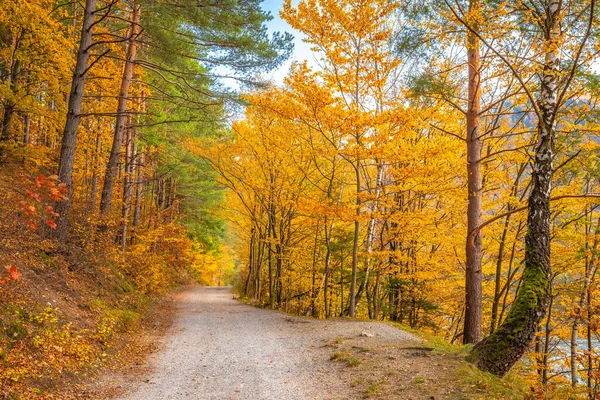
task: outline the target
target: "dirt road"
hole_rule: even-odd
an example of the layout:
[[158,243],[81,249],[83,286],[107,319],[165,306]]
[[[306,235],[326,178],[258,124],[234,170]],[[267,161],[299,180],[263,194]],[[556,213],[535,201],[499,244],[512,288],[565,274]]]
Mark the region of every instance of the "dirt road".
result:
[[279,312],[255,308],[233,300],[230,288],[194,288],[182,294],[177,301],[177,316],[173,326],[167,334],[163,348],[149,359],[152,375],[146,377],[122,399],[137,400],[199,399],[206,400],[299,400],[322,399],[353,399],[356,395],[351,392],[351,382],[346,382],[340,372],[344,365],[330,361],[332,350],[327,344],[349,337],[377,337],[401,342],[415,340],[412,336],[396,328],[383,324],[353,321],[323,321],[304,318],[294,318]]

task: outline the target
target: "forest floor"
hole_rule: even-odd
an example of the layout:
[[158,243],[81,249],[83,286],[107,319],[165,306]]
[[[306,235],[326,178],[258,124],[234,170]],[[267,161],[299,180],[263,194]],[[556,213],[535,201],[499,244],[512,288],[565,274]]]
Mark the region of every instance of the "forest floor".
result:
[[464,354],[433,345],[391,324],[343,319],[323,320],[293,317],[280,312],[255,308],[234,300],[230,288],[193,288],[179,294],[174,301],[175,317],[171,326],[161,338],[149,336],[150,340],[158,340],[158,350],[151,355],[146,363],[107,375],[90,389],[93,398],[132,400],[200,399],[205,400],[245,400],[384,399],[519,399],[525,396],[523,389],[516,389],[514,383],[481,374],[463,360]]

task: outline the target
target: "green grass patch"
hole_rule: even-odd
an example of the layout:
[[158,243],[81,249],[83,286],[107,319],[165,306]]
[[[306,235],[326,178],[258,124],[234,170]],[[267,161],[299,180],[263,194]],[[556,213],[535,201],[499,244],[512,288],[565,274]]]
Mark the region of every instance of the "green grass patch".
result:
[[482,371],[478,369],[472,364],[464,362],[460,365],[457,371],[457,377],[463,381],[465,385],[475,390],[484,394],[486,399],[507,400],[514,399],[512,400],[523,399],[529,393],[528,386],[524,379],[518,375],[509,373],[503,378],[499,378],[491,374]]

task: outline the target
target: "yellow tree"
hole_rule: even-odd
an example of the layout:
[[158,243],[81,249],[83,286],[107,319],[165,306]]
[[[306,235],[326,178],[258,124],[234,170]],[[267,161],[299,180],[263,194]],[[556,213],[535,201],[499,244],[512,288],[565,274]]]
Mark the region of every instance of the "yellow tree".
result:
[[[375,210],[380,191],[385,166],[375,157],[369,154],[378,135],[376,129],[387,125],[383,119],[395,118],[401,111],[400,103],[395,95],[400,60],[394,57],[391,40],[394,33],[392,18],[401,3],[394,1],[301,1],[293,8],[291,1],[287,0],[281,15],[291,26],[305,34],[306,39],[321,56],[321,70],[317,72],[318,79],[339,99],[343,123],[339,127],[344,142],[340,154],[354,169],[355,203],[355,214],[352,259],[352,272],[347,314],[355,316],[358,296],[357,281],[361,232],[361,224],[365,219],[366,207],[371,213]],[[365,234],[365,249],[367,253],[371,252],[374,220],[366,216],[367,230]],[[368,279],[369,263],[367,254],[363,287]],[[392,126],[397,125],[390,120]],[[375,169],[374,173],[367,171]]]

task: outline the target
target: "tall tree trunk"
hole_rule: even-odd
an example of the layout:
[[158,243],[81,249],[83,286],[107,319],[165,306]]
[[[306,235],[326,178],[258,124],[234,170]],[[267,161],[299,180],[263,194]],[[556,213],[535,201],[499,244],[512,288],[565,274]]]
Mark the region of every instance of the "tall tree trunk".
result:
[[[482,237],[481,230],[477,230],[481,224],[482,210],[482,184],[481,161],[480,116],[480,60],[479,41],[475,33],[469,30],[467,34],[468,76],[468,107],[466,116],[467,128],[466,142],[467,148],[467,177],[468,195],[466,257],[465,290],[466,308],[465,312],[463,344],[476,343],[481,339],[482,311],[482,273],[481,269],[482,255]],[[471,0],[469,6],[470,12],[476,15],[480,12],[480,0]],[[478,32],[478,24],[473,24],[473,31]]]
[[129,218],[131,206],[131,202],[133,187],[133,168],[135,148],[134,139],[134,134],[132,129],[128,129],[126,136],[126,160],[124,177],[123,192],[122,217],[122,223],[120,239],[121,249],[125,252],[127,243],[127,231],[129,222]]
[[244,292],[247,297],[250,297],[250,282],[254,280],[255,260],[255,242],[256,238],[255,229],[254,225],[251,229],[251,235],[249,245],[249,264],[248,277],[246,280]]
[[60,182],[65,184],[67,189],[67,200],[54,204],[54,209],[59,215],[57,226],[52,235],[63,243],[67,239],[69,224],[69,214],[73,189],[72,180],[78,125],[80,121],[85,80],[88,66],[92,41],[94,22],[94,14],[96,7],[96,0],[86,0],[82,29],[75,69],[72,80],[68,104],[68,109],[64,132],[63,133],[60,157],[57,174]]
[[551,334],[553,330],[551,326],[551,319],[554,296],[550,292],[550,297],[547,315],[546,318],[545,329],[544,336],[545,336],[543,352],[542,357],[542,378],[541,376],[542,385],[546,386],[548,382],[549,359],[550,345]]
[[311,297],[310,307],[309,309],[310,313],[305,316],[309,316],[318,317],[318,313],[316,311],[316,302],[318,295],[316,288],[317,261],[318,246],[319,240],[319,224],[318,222],[315,231],[315,236],[314,241],[312,262],[311,279]]
[[353,319],[356,315],[356,294],[357,272],[359,246],[360,224],[359,219],[361,215],[361,201],[360,197],[361,191],[361,175],[360,170],[361,166],[359,161],[357,160],[355,165],[356,181],[355,219],[354,224],[353,242],[351,279],[348,308],[348,315]]
[[330,309],[328,296],[329,296],[328,289],[329,291],[329,280],[331,260],[332,249],[331,248],[331,235],[334,225],[333,221],[329,223],[327,215],[325,218],[324,229],[326,250],[324,266],[324,280],[323,284],[324,288],[323,295],[323,299],[325,310],[325,317],[326,319],[330,317]]
[[[593,350],[594,350],[592,338],[592,313],[588,311],[587,316],[587,352],[587,381],[588,395],[590,399],[597,399],[597,389],[598,379],[595,373],[593,366]],[[591,304],[592,299],[591,295],[591,291],[588,290],[587,295],[587,305]],[[594,390],[592,390],[593,384],[593,380],[595,380]]]
[[31,141],[30,139],[31,131],[31,119],[29,115],[30,114],[25,114],[23,118],[23,138],[22,140],[24,145],[29,145]]
[[[594,231],[594,240],[591,249],[591,255],[589,258],[586,253],[585,277],[581,291],[579,300],[571,329],[571,344],[570,348],[571,368],[571,384],[574,389],[577,385],[579,379],[577,365],[577,349],[578,345],[577,341],[579,337],[579,326],[583,317],[583,313],[589,306],[588,299],[589,289],[596,275],[598,267],[597,262],[598,247],[600,236],[596,233],[600,231],[600,218],[598,218],[596,227]],[[585,230],[590,231],[589,223]],[[589,245],[586,239],[586,248],[589,249]]]
[[550,298],[550,278],[551,274],[550,255],[550,200],[553,171],[552,163],[553,159],[557,97],[556,88],[560,64],[556,40],[559,34],[560,0],[550,0],[545,11],[546,24],[545,41],[546,50],[541,82],[541,98],[539,102],[538,129],[538,138],[531,176],[532,181],[528,204],[527,233],[525,239],[525,266],[520,287],[512,306],[505,320],[497,330],[473,348],[469,357],[482,370],[500,376],[505,375],[527,350],[534,337],[539,324],[546,314]]
[[134,211],[133,224],[134,234],[136,234],[140,222],[142,210],[142,203],[144,191],[143,173],[144,161],[144,153],[140,153],[137,158],[136,174],[135,191],[135,206]]
[[[16,106],[15,101],[11,99],[6,102],[4,109],[0,139],[1,142],[8,141],[11,137],[11,130],[12,120],[14,116],[16,110]],[[10,87],[12,92],[16,95],[18,87],[18,81],[19,75],[21,71],[21,61],[17,59],[13,63],[10,73]]]
[[[499,306],[502,295],[501,279],[502,277],[502,265],[504,258],[504,252],[510,219],[510,214],[505,217],[505,219],[497,257],[495,278],[494,293],[492,305],[490,329],[490,334],[494,332],[498,319]],[[509,212],[511,211],[510,203],[507,208]]]
[[[504,225],[500,242],[496,266],[494,293],[491,316],[490,333],[493,333],[498,322],[498,318],[500,302],[503,294],[503,289],[507,288],[508,284],[501,288],[502,269],[509,225],[511,214],[508,214],[505,219]],[[525,170],[526,164],[523,164],[519,169],[514,183],[511,190],[511,194],[512,196],[516,195],[521,176]],[[507,213],[512,210],[510,202],[507,206]],[[510,270],[507,279],[507,283],[510,279]]]
[[380,299],[379,297],[380,293],[380,283],[381,269],[381,265],[377,270],[375,284],[373,290],[373,317],[374,321],[379,319],[380,304]]
[[[324,228],[326,251],[324,263],[324,270],[323,285],[324,289],[323,294],[323,299],[325,310],[325,319],[329,318],[331,314],[331,297],[329,291],[329,279],[331,272],[332,245],[331,241],[335,225],[335,219],[331,216],[325,215]],[[331,174],[329,181],[327,193],[327,199],[332,202],[332,199],[336,169],[336,159],[334,156]],[[341,185],[337,201],[337,205],[339,205],[343,194],[343,185]]]
[[137,40],[141,30],[139,23],[140,19],[140,5],[134,2],[132,13],[132,23],[129,34],[129,38],[126,57],[119,96],[113,141],[110,155],[106,170],[100,205],[100,212],[101,216],[106,216],[110,212],[113,193],[125,128],[127,109],[128,94],[132,79],[134,66],[136,55]]
[[98,177],[100,162],[101,136],[101,132],[98,126],[95,142],[95,147],[92,159],[92,174],[90,192],[90,196],[88,208],[88,213],[93,213],[95,209],[96,205],[98,188]]
[[[375,225],[376,219],[372,216],[371,216],[367,225],[365,250],[366,252],[364,261],[365,265],[365,276],[356,294],[355,304],[358,304],[369,282],[371,266],[371,256],[374,239]],[[377,173],[375,185],[374,202],[371,207],[370,211],[372,215],[378,210],[379,204],[379,200],[381,193],[383,180],[384,166],[381,161],[377,161]]]

